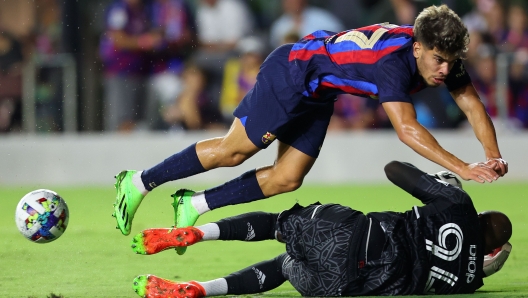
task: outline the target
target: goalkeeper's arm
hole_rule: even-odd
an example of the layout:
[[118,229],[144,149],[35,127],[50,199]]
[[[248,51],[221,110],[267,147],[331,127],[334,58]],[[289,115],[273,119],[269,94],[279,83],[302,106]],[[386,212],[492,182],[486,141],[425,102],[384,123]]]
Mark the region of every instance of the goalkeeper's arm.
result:
[[410,194],[413,194],[413,191],[417,185],[417,183],[422,175],[427,174],[420,170],[413,165],[409,163],[396,161],[392,161],[385,166],[384,170],[388,179],[397,186],[401,188]]
[[[386,174],[387,178],[397,186],[401,188],[425,204],[429,204],[438,199],[443,200],[450,200],[450,197],[446,196],[443,192],[438,191],[438,188],[433,188],[429,187],[430,183],[436,183],[432,181],[438,182],[441,188],[452,188],[453,191],[462,191],[461,189],[452,185],[452,184],[441,179],[436,175],[432,175],[422,171],[409,163],[396,161],[392,161],[386,165],[384,169]],[[466,193],[466,197],[469,198]]]

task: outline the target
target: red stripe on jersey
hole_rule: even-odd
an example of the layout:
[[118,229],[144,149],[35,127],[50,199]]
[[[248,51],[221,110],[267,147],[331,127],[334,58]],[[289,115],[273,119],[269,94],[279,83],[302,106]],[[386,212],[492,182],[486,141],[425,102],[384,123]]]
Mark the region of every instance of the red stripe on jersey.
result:
[[312,40],[316,38],[313,34],[310,34],[302,38],[304,40]]
[[[364,33],[366,33],[363,31],[371,31],[373,32],[380,28],[385,28],[387,29],[389,34],[403,34],[401,33],[408,35],[413,36],[413,28],[411,27],[404,27],[388,28],[378,24],[374,25],[373,25],[355,29],[355,31],[360,31]],[[348,31],[343,32],[347,34]]]
[[397,28],[392,29],[387,33],[394,34],[399,34],[403,33],[412,36],[414,36],[413,32],[413,28],[407,27],[399,27]]
[[301,60],[305,61],[310,59],[315,55],[319,54],[323,55],[328,56],[328,51],[327,53],[326,49],[324,45],[315,50],[306,50],[308,49],[294,50],[290,51],[289,57],[289,61],[297,60]]
[[384,27],[379,24],[373,24],[375,25],[371,25],[355,29],[353,30],[356,31],[375,31],[380,28],[382,27]]
[[394,46],[379,50],[374,50],[368,49],[353,51],[346,51],[338,53],[331,54],[332,59],[339,65],[346,64],[356,63],[367,64],[372,64],[376,63],[379,59],[392,52],[402,47],[400,46]]

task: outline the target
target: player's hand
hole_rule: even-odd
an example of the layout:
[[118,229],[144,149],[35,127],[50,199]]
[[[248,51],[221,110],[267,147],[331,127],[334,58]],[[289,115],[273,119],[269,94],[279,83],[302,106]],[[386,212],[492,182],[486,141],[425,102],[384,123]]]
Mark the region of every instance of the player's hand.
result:
[[479,183],[485,183],[486,181],[490,183],[498,179],[500,177],[494,169],[483,162],[479,162],[477,163],[469,164],[465,166],[459,175],[462,179],[467,180],[471,180],[475,181]]
[[488,158],[485,164],[494,169],[496,173],[502,177],[508,172],[508,162],[501,158]]

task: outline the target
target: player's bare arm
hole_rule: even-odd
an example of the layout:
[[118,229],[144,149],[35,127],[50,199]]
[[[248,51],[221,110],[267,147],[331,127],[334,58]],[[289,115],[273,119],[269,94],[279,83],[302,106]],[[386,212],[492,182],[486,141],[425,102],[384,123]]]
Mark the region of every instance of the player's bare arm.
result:
[[384,102],[382,104],[389,118],[397,133],[400,140],[419,154],[432,161],[459,175],[463,180],[473,180],[480,183],[484,183],[485,181],[492,182],[498,178],[498,174],[490,167],[483,163],[476,163],[470,164],[461,160],[440,146],[440,145],[430,132],[419,123],[416,118],[416,113],[412,104],[404,102]]
[[503,160],[499,150],[494,126],[472,83],[451,92],[451,94],[457,104],[466,116],[473,129],[476,136],[483,146],[487,162],[486,164],[493,168],[500,176],[504,176],[508,171],[508,164]]

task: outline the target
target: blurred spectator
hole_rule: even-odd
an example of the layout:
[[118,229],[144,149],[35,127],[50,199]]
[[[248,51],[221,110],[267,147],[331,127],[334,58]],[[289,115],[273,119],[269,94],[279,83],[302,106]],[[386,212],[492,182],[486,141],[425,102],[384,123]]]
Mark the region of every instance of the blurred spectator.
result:
[[271,24],[278,16],[281,11],[281,5],[280,1],[274,0],[273,1],[267,0],[244,0],[251,12],[255,21],[257,30],[260,32],[264,31],[268,31]]
[[227,122],[232,123],[233,117],[232,112],[246,94],[254,85],[261,65],[265,57],[265,45],[258,37],[246,37],[239,41],[236,47],[239,58],[232,58],[227,61],[224,67],[224,72],[220,103],[220,108],[224,118]]
[[183,80],[183,90],[175,100],[172,105],[168,106],[163,112],[163,117],[170,130],[199,130],[222,129],[226,128],[223,123],[222,117],[217,105],[208,95],[205,89],[207,85],[206,76],[202,69],[195,65],[188,65],[185,69],[182,76]]
[[35,0],[2,0],[0,3],[0,30],[4,32],[8,32],[21,44],[24,57],[28,57],[29,53],[31,50],[31,34],[35,27]]
[[17,131],[21,128],[22,116],[21,110],[22,106],[21,100],[22,96],[22,69],[26,59],[31,51],[31,35],[32,31],[35,26],[35,12],[33,0],[4,0],[0,2],[0,132]]
[[286,34],[285,34],[282,41],[282,44],[295,43],[301,39],[299,38],[301,38],[297,32],[290,32]]
[[147,102],[146,114],[147,126],[152,129],[160,129],[163,122],[160,111],[164,105],[169,104],[176,98],[181,90],[181,80],[180,76],[183,69],[183,65],[190,52],[192,47],[195,43],[195,39],[196,35],[194,18],[184,0],[154,0],[149,10],[151,13],[152,31],[157,32],[162,36],[162,45],[147,54],[146,58],[151,71],[147,86]]
[[34,32],[35,36],[35,52],[39,55],[38,59],[45,59],[61,52],[62,46],[61,44],[62,40],[62,10],[61,6],[57,0],[36,0],[36,24]]
[[35,88],[36,118],[37,131],[45,132],[60,131],[63,129],[63,78],[63,70],[57,63],[57,54],[62,53],[62,7],[58,0],[36,0],[36,24],[34,32],[34,37],[33,61],[36,68],[36,84]]
[[4,31],[0,31],[0,74],[5,76],[6,75],[17,76],[21,74],[22,70],[22,66],[21,64],[23,61],[22,47],[20,42],[16,40],[14,36]]
[[[328,3],[325,7],[328,7],[329,11],[338,17],[347,29],[362,27],[377,23],[389,22],[395,24],[413,24],[417,12],[426,7],[433,4],[440,5],[439,1],[434,0],[432,4],[430,0],[422,0],[418,1],[414,0],[326,0],[323,2]],[[443,3],[450,0],[443,0]]]
[[338,18],[326,10],[308,5],[307,0],[282,0],[283,13],[272,25],[270,29],[270,43],[273,47],[277,47],[282,44],[285,36],[294,32],[301,36],[305,36],[317,30],[326,30],[336,32],[344,30],[344,27]]
[[417,14],[417,10],[415,5],[413,4],[411,0],[391,0],[391,2],[394,8],[397,20],[397,24],[414,24],[414,20]]
[[522,48],[515,52],[510,70],[510,81],[512,92],[513,101],[510,106],[510,111],[517,123],[519,127],[528,128],[528,76],[527,72],[528,58],[528,49]]
[[[471,76],[473,84],[486,108],[486,109],[491,118],[498,116],[498,110],[496,94],[496,64],[495,60],[496,56],[496,47],[491,44],[482,44],[477,48],[478,62],[473,67]],[[507,102],[511,102],[510,97],[511,95],[509,91]],[[467,70],[471,72],[471,69]]]
[[487,32],[491,34],[494,39],[496,44],[499,44],[503,40],[506,33],[506,26],[504,9],[502,3],[495,0],[491,3],[491,7],[486,15],[485,15],[487,23],[488,29],[487,27]]
[[474,31],[470,33],[470,41],[466,55],[465,67],[467,68],[470,73],[474,72],[473,70],[480,61],[484,52],[483,51],[483,46],[491,45],[494,53],[498,50],[495,49],[495,41],[492,35],[487,32]]
[[22,47],[21,43],[16,40],[10,33],[0,31],[0,133],[20,129],[21,121],[20,117],[22,88],[22,64],[23,60]]
[[196,13],[198,34],[198,39],[200,43],[200,49],[208,52],[221,53],[225,53],[233,50],[239,40],[246,35],[252,33],[255,25],[252,20],[252,16],[245,3],[238,0],[200,0]]
[[[346,29],[357,28],[361,27],[367,24],[371,24],[365,18],[367,14],[365,5],[375,5],[381,1],[379,0],[369,0],[371,1],[363,0],[326,0],[328,11],[337,17]],[[376,21],[372,22],[376,24]]]
[[462,17],[462,19],[468,29],[469,32],[486,32],[489,28],[486,18],[486,16],[490,11],[493,7],[495,0],[472,0],[473,5],[473,9],[468,13]]
[[210,98],[219,107],[223,71],[223,67],[227,60],[232,56],[237,42],[245,36],[254,33],[255,25],[253,21],[253,17],[245,2],[238,0],[199,0],[196,14],[199,48],[193,57],[194,62],[207,73],[208,91]]
[[465,65],[466,67],[470,67],[478,62],[479,57],[478,52],[477,50],[482,43],[493,43],[493,39],[491,35],[483,33],[484,32],[478,31],[471,31],[469,32],[470,36],[470,42],[468,45],[468,50],[466,54],[466,58],[467,58]]
[[520,48],[528,48],[528,23],[526,11],[526,2],[515,2],[509,7],[508,11],[507,22],[508,26],[507,31],[504,37],[501,41],[501,46],[503,51],[514,51]]
[[145,53],[161,46],[163,41],[160,32],[150,32],[149,16],[142,0],[115,0],[107,8],[105,20],[105,30],[100,45],[100,53],[104,67],[104,112],[105,130],[112,131],[130,131],[134,129],[137,123],[141,118],[141,112],[144,106],[144,89],[146,72]]

